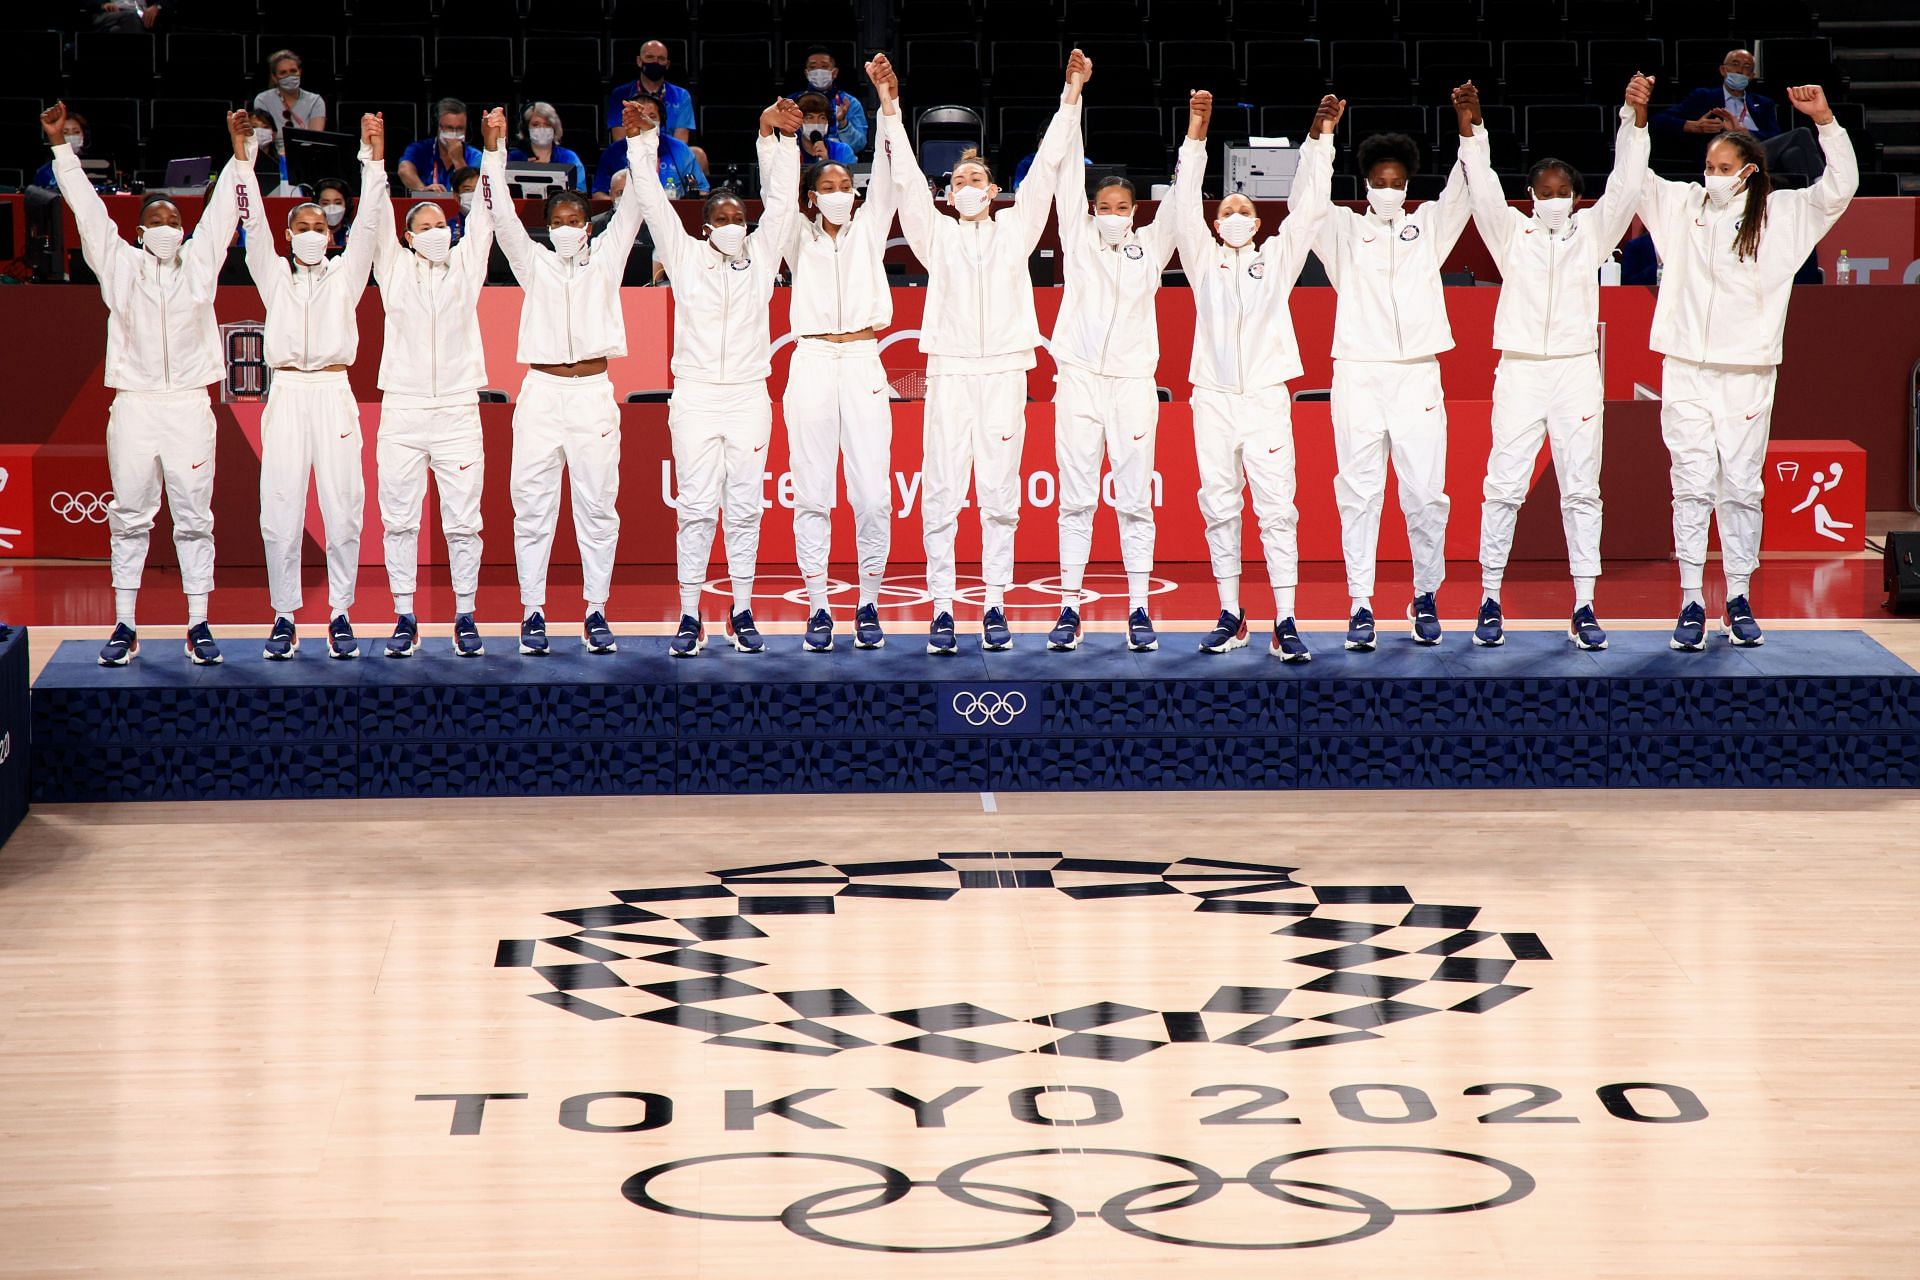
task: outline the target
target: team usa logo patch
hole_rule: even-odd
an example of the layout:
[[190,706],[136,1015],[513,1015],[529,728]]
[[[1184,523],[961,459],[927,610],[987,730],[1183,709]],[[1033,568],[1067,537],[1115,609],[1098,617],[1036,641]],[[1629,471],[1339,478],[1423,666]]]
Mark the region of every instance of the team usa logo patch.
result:
[[1265,272],[1265,266],[1264,262],[1255,262],[1248,267],[1247,273],[1251,279],[1263,279]]
[[[812,1057],[883,1048],[972,1063],[1028,1054],[1123,1062],[1174,1044],[1215,1043],[1271,1054],[1383,1038],[1398,1024],[1435,1015],[1487,1013],[1531,989],[1520,979],[1551,956],[1537,935],[1484,926],[1476,906],[1419,902],[1401,885],[1306,884],[1289,865],[1198,857],[1160,859],[966,851],[879,861],[831,862],[811,858],[718,870],[693,883],[613,891],[611,901],[546,913],[571,931],[498,942],[495,967],[530,969],[546,986],[531,998],[590,1021],[635,1020],[679,1028],[713,1045]],[[978,935],[980,896],[1007,892],[1044,898],[1024,906],[1052,912],[1091,949],[1118,955],[1141,927],[1187,932],[1197,968],[1222,967],[1194,983],[1152,978],[1152,990],[1188,989],[1159,1001],[1107,967],[1065,1008],[1018,1008],[1005,996],[967,992],[987,980],[963,964],[934,968],[944,999],[907,1005],[862,987],[876,980],[822,981],[820,964],[885,929],[929,939],[956,932],[990,949]]]
[[1122,252],[1128,259],[1138,261],[1144,257],[1144,251],[1141,246],[1134,244],[1123,245]]
[[729,262],[730,269],[734,271],[745,271],[750,269],[751,265],[751,260],[746,258],[740,258]]
[[1420,228],[1417,224],[1409,223],[1401,229],[1398,234],[1400,240],[1410,242],[1418,239],[1421,233]]

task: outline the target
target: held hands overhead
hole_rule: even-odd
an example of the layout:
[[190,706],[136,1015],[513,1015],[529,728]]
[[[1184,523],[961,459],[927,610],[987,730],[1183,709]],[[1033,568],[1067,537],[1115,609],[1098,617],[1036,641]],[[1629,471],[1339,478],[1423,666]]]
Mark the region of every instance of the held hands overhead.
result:
[[887,56],[882,52],[864,65],[867,75],[879,95],[883,113],[898,114],[898,78]]
[[496,150],[504,141],[507,131],[507,125],[504,107],[497,107],[482,113],[482,132],[485,149],[489,151]]
[[1816,125],[1825,125],[1834,119],[1833,113],[1821,86],[1815,85],[1788,87],[1788,99],[1796,110],[1810,117]]
[[234,158],[244,161],[247,159],[247,147],[253,136],[253,122],[249,112],[242,110],[237,110],[226,115],[227,130],[230,135]]
[[1636,72],[1626,88],[1624,102],[1634,110],[1636,126],[1644,127],[1647,121],[1648,109],[1652,91],[1656,81],[1655,77]]
[[1206,90],[1197,90],[1190,93],[1188,138],[1201,141],[1206,138],[1213,108],[1213,98],[1211,92]]
[[384,120],[383,113],[368,113],[361,116],[361,140],[369,148],[371,159],[376,162],[384,161]]
[[1471,136],[1473,126],[1483,124],[1483,117],[1478,90],[1471,80],[1451,91],[1452,105],[1456,115],[1460,136]]
[[651,116],[641,110],[637,102],[626,99],[622,105],[622,125],[626,137],[631,138],[655,128],[654,120]]
[[799,105],[791,99],[781,98],[764,110],[760,118],[760,135],[765,136],[777,131],[790,138],[798,133],[804,118]]
[[1078,102],[1083,85],[1090,79],[1093,72],[1093,62],[1082,50],[1076,47],[1071,52],[1066,69],[1066,80],[1068,87],[1066,102]]
[[1329,135],[1334,131],[1344,114],[1347,104],[1346,100],[1337,98],[1330,94],[1324,96],[1320,102],[1310,128],[1310,136],[1316,138]]

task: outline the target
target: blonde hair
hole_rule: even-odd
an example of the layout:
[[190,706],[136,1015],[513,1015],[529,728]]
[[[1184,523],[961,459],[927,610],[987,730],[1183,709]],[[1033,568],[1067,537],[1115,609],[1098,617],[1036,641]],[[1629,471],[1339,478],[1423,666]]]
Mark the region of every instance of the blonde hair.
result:
[[990,184],[996,180],[991,166],[977,148],[969,147],[963,151],[953,165],[951,172],[957,173],[960,168],[970,164],[980,167],[986,175]]

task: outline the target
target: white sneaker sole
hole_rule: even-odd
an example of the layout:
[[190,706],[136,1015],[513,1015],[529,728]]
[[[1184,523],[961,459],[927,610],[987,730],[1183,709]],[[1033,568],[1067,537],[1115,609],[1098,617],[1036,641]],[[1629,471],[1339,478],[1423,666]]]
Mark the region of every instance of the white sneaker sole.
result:
[[416,654],[420,645],[417,635],[404,650],[395,650],[390,647],[382,648],[385,657],[396,659],[410,658]]
[[1504,634],[1499,638],[1491,640],[1484,640],[1476,634],[1472,638],[1472,642],[1475,646],[1482,647],[1498,647],[1504,644]]
[[194,665],[221,665],[224,660],[224,655],[218,655],[209,659],[204,659],[198,656],[190,644],[183,647],[186,655]]
[[539,656],[544,657],[550,655],[551,651],[550,647],[544,650],[538,650],[531,648],[522,641],[519,645],[519,650],[520,654],[528,656]]
[[1082,638],[1081,634],[1076,632],[1071,641],[1066,643],[1061,643],[1048,639],[1048,650],[1054,652],[1067,652],[1075,650],[1080,646]]
[[582,643],[585,650],[590,654],[600,655],[617,653],[618,649],[617,642],[611,642],[603,646],[597,646],[583,637]]
[[1766,641],[1764,635],[1750,641],[1742,641],[1736,638],[1730,628],[1723,625],[1721,633],[1733,647],[1746,648],[1762,647]]
[[765,653],[766,649],[764,642],[757,648],[752,648],[745,644],[736,635],[728,634],[727,639],[735,650],[742,653],[753,654]]
[[982,649],[987,652],[1000,652],[1011,651],[1014,647],[1011,639],[1004,643],[1000,644],[989,643],[983,636],[982,641]]
[[692,648],[685,651],[669,648],[669,656],[676,658],[687,659],[696,657],[700,654],[706,643],[704,638],[696,641]]
[[1583,642],[1576,632],[1568,632],[1567,637],[1568,641],[1583,651],[1593,652],[1606,650],[1609,642],[1602,640],[1598,645],[1590,645]]
[[467,658],[475,658],[484,656],[485,652],[484,644],[472,651],[465,651],[460,648],[456,637],[451,643],[451,649],[456,657]]
[[870,643],[864,642],[856,638],[853,641],[853,647],[858,650],[876,650],[884,647],[886,642],[884,636],[877,641]]
[[1270,655],[1286,663],[1300,663],[1310,661],[1312,656],[1310,651],[1296,654],[1289,654],[1279,647],[1270,645]]
[[297,641],[285,654],[279,654],[263,649],[263,658],[268,661],[288,661],[293,659],[299,650]]
[[803,637],[803,650],[807,652],[820,653],[832,652],[835,647],[835,641],[831,638],[823,645],[816,645]]
[[1360,652],[1371,652],[1377,649],[1377,639],[1370,641],[1358,641],[1348,640],[1344,641],[1344,647],[1347,651]]
[[1677,639],[1670,638],[1669,645],[1671,650],[1679,652],[1703,652],[1706,648],[1704,637],[1699,644],[1690,644],[1684,643]]
[[1144,644],[1138,644],[1131,640],[1126,643],[1130,652],[1150,652],[1159,650],[1159,642],[1157,638]]
[[1248,638],[1244,636],[1233,636],[1219,646],[1210,646],[1204,643],[1199,646],[1201,652],[1213,654],[1222,654],[1247,646]]
[[957,638],[955,643],[951,645],[941,645],[929,640],[926,646],[926,651],[929,655],[944,656],[952,656],[957,654],[958,650]]
[[329,658],[336,660],[352,660],[360,657],[360,652],[357,648],[352,651],[344,652],[336,650],[329,643],[328,652]]

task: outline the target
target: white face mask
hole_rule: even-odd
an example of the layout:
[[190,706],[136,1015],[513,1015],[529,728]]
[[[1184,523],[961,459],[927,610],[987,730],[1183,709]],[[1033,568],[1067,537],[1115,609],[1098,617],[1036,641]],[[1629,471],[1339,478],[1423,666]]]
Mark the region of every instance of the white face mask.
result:
[[742,224],[728,224],[730,225],[708,227],[708,237],[711,244],[725,256],[732,257],[739,254],[743,246],[747,233],[747,227]]
[[536,126],[529,130],[529,137],[533,146],[541,148],[551,147],[555,141],[555,130],[550,127]]
[[343,204],[330,204],[321,206],[323,216],[329,227],[334,228],[340,226],[344,221],[347,207]]
[[274,138],[273,130],[262,128],[254,128],[253,134],[258,150],[263,153],[269,150],[272,146]]
[[294,233],[292,240],[292,253],[296,260],[309,267],[316,265],[322,261],[329,239],[327,232],[307,230]]
[[1730,175],[1709,174],[1705,176],[1704,182],[1710,202],[1717,208],[1727,205],[1743,184],[1750,170],[1744,169],[1738,173]]
[[439,134],[440,141],[445,146],[450,147],[454,145],[465,143],[466,137],[464,131],[442,129]]
[[816,193],[814,197],[815,203],[824,218],[835,226],[847,224],[855,202],[855,193],[848,191]]
[[64,140],[75,156],[81,155],[84,147],[84,135],[79,133],[69,133],[64,135]]
[[822,140],[828,132],[827,127],[824,123],[817,121],[807,121],[802,124],[801,135],[805,142],[811,144]]
[[301,86],[301,76],[298,72],[279,77],[276,82],[279,89],[286,92],[298,92]]
[[459,193],[457,197],[460,209],[464,213],[470,212],[473,205],[475,193],[471,191]]
[[428,262],[436,265],[447,261],[451,247],[451,231],[449,227],[441,226],[413,234],[411,242],[414,251]]
[[1115,246],[1125,239],[1131,230],[1133,223],[1131,215],[1111,214],[1097,214],[1094,219],[1101,239],[1107,246]]
[[1534,214],[1551,233],[1557,233],[1565,227],[1569,220],[1573,209],[1574,201],[1573,197],[1543,198],[1534,195],[1532,202]]
[[968,186],[957,186],[950,189],[949,196],[949,204],[960,213],[963,218],[973,218],[989,206],[992,198],[988,189]]
[[177,254],[185,238],[184,232],[178,227],[157,225],[144,228],[141,233],[140,244],[161,262],[170,262]]
[[555,252],[563,259],[573,259],[587,243],[591,234],[590,228],[582,226],[558,225],[549,228],[549,238]]
[[831,70],[824,68],[816,68],[806,71],[806,78],[810,87],[819,90],[825,90],[833,84],[835,76]]
[[1254,216],[1242,213],[1237,213],[1218,219],[1217,228],[1224,243],[1232,248],[1238,249],[1248,244],[1253,236],[1257,220]]
[[1367,189],[1367,198],[1370,211],[1383,218],[1390,218],[1400,213],[1404,206],[1406,198],[1405,188],[1375,187],[1369,185]]

